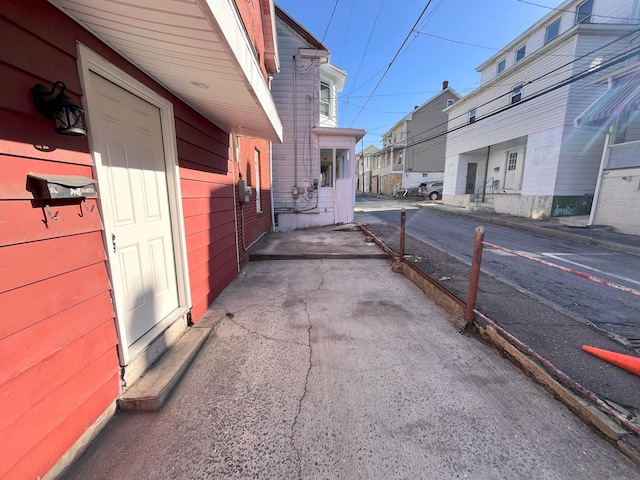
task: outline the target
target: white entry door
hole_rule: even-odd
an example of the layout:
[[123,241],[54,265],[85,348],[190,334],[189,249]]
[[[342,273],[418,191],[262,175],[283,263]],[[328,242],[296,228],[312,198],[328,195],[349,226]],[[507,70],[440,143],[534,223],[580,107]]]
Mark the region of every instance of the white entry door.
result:
[[91,114],[93,145],[100,160],[97,164],[99,176],[108,252],[112,276],[113,289],[118,322],[125,329],[119,333],[128,348],[136,343],[135,351],[140,351],[148,341],[144,336],[179,307],[179,301],[167,182],[167,169],[163,147],[161,118],[159,109],[98,75],[91,73],[91,85],[97,110]]
[[519,190],[519,185],[518,174],[519,170],[518,161],[518,151],[512,151],[507,153],[507,160],[505,176],[504,187],[505,190]]

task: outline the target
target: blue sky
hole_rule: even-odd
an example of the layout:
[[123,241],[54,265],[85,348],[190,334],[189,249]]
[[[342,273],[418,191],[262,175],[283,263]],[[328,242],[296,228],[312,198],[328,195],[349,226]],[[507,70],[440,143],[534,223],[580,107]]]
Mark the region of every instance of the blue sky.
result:
[[436,0],[432,1],[404,48],[363,110],[363,106],[427,4],[427,0],[338,0],[334,14],[335,0],[277,0],[277,4],[327,46],[331,53],[331,63],[345,70],[348,76],[344,89],[339,95],[339,127],[363,128],[368,131],[363,144],[380,146],[380,136],[416,106],[422,104],[441,89],[443,79],[463,96],[478,87],[480,75],[474,69],[562,2],[557,0]]

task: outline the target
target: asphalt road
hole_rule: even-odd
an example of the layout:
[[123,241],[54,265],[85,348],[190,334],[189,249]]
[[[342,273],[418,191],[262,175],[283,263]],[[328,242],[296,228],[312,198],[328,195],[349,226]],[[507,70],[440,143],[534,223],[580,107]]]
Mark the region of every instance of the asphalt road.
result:
[[[427,245],[442,249],[470,265],[472,254],[475,226],[485,227],[485,241],[571,269],[583,272],[635,290],[640,289],[640,257],[583,244],[552,238],[497,225],[483,223],[473,219],[449,215],[425,208],[416,209],[394,200],[382,200],[371,197],[359,198],[359,207],[389,224],[399,227],[400,215],[397,207],[406,208],[406,228],[407,234]],[[640,297],[536,263],[496,249],[484,248],[481,270],[592,323],[603,330],[628,339],[640,339]],[[443,285],[447,285],[447,273],[443,272]]]
[[[640,305],[637,297],[502,252],[498,253],[485,249],[476,307],[482,312],[578,383],[599,396],[640,415],[640,378],[582,351],[583,344],[625,354],[638,354],[638,346],[629,345],[624,337],[640,339],[640,324],[637,315]],[[395,251],[399,249],[399,210],[405,207],[407,231],[405,252],[412,263],[461,299],[466,300],[475,227],[481,225],[485,228],[485,240],[517,251],[524,251],[566,266],[572,266],[612,281],[637,288],[640,258],[587,245],[570,242],[492,224],[481,224],[478,219],[445,214],[428,208],[415,206],[416,202],[364,197],[358,199],[355,218]]]

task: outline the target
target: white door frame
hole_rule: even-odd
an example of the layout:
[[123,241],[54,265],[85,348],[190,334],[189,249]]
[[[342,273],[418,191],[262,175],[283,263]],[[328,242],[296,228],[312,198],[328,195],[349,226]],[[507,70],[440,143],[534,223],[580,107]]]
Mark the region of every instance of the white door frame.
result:
[[[94,90],[90,88],[90,74],[95,73],[115,84],[159,109],[162,132],[162,137],[166,167],[171,226],[173,239],[179,308],[158,324],[136,342],[137,347],[131,349],[125,336],[124,316],[120,312],[121,306],[114,304],[119,342],[118,348],[121,364],[126,365],[144,350],[144,347],[178,319],[187,313],[192,306],[188,272],[186,241],[183,216],[174,114],[172,103],[162,97],[157,93],[78,42],[78,65],[81,84],[84,93],[83,100],[86,120],[88,125],[88,140],[94,163],[94,174],[98,180],[98,185],[106,185],[107,181],[102,168],[102,160],[92,133],[92,119],[92,112],[96,112],[97,97]],[[100,197],[98,201],[103,218],[103,233],[107,259],[107,264],[113,287],[113,270],[110,259],[111,257],[109,224],[104,219],[106,203]]]

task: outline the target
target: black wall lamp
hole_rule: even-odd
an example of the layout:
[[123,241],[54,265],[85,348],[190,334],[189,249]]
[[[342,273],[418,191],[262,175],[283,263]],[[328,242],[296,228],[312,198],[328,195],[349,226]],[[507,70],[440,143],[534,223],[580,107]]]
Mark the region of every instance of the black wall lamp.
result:
[[55,132],[63,135],[80,136],[85,136],[87,132],[84,126],[83,117],[83,111],[82,107],[74,103],[65,93],[66,87],[63,82],[59,81],[53,84],[50,91],[44,85],[40,84],[35,85],[32,90],[32,95],[35,107],[43,116],[49,120],[53,120]]

